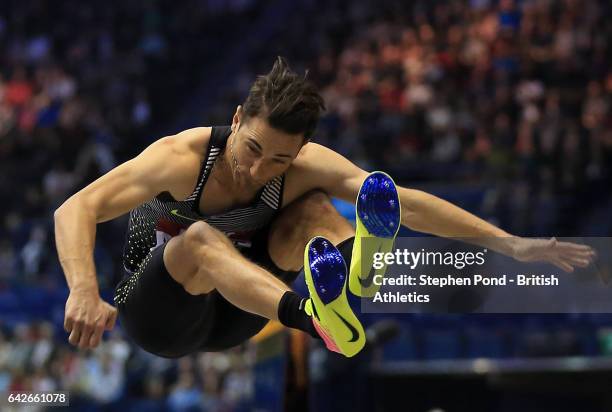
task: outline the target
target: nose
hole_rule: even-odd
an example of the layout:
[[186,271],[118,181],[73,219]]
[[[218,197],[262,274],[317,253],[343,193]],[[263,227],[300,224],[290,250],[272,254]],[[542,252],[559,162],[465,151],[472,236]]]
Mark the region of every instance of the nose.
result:
[[262,159],[258,159],[254,161],[249,170],[252,179],[259,182],[264,181],[263,177],[264,173],[263,163]]

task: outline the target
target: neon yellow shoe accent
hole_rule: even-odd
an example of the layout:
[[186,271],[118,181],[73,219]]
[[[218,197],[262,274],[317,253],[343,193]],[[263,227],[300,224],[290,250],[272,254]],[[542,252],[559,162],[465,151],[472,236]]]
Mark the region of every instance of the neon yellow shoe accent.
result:
[[320,237],[314,237],[306,246],[304,254],[304,266],[305,280],[311,297],[306,302],[305,309],[306,313],[310,314],[314,325],[330,350],[338,352],[347,357],[352,357],[362,350],[366,342],[365,333],[362,325],[349,305],[346,288],[347,280],[346,265],[339,251],[327,239]]
[[356,231],[352,253],[349,281],[349,290],[355,295],[362,297],[373,297],[380,288],[374,281],[375,276],[385,276],[386,266],[382,260],[383,265],[379,270],[373,267],[375,253],[386,253],[391,252],[401,223],[401,205],[395,184],[388,174],[378,171],[370,174],[363,182],[356,200]]

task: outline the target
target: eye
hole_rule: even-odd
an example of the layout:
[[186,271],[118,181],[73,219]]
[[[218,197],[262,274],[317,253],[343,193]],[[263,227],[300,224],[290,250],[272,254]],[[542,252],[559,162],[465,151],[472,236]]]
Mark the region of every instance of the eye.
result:
[[286,162],[282,160],[278,159],[274,159],[274,162],[278,164],[284,164],[282,165],[286,164]]
[[255,153],[259,153],[259,152],[256,147],[250,144],[247,144],[248,149],[252,152]]

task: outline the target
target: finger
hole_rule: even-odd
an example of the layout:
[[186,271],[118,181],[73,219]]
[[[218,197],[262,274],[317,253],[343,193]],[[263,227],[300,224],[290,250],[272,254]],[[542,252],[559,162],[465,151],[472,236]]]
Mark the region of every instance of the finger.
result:
[[105,329],[109,331],[112,330],[115,324],[118,312],[116,308],[111,306],[111,310],[106,322]]
[[584,258],[592,258],[596,255],[594,251],[584,250],[578,250],[570,249],[568,250],[560,250],[559,252],[565,254],[563,255],[574,256]]
[[570,273],[574,270],[572,266],[566,263],[556,259],[555,259],[551,261],[551,263],[568,273]]
[[591,262],[590,261],[589,259],[575,258],[567,257],[565,258],[561,258],[561,262],[562,261],[570,265],[581,267],[585,267],[589,266]]
[[559,255],[560,258],[579,260],[584,260],[590,262],[594,261],[596,257],[588,252],[560,252]]
[[560,242],[559,241],[558,246],[562,248],[566,251],[577,252],[581,252],[590,254],[594,254],[595,253],[594,249],[590,246],[589,245],[579,244],[568,242]]
[[79,322],[75,322],[73,326],[72,330],[69,336],[69,343],[75,346],[77,346],[79,342],[81,336],[82,330],[82,324]]
[[585,260],[587,265],[595,259],[595,255],[592,249],[587,250],[582,248],[577,249],[573,246],[581,246],[582,245],[572,245],[572,246],[559,248],[556,251],[557,256],[561,259],[572,260],[570,261],[575,262],[582,265]]
[[594,262],[596,259],[596,255],[595,253],[591,254],[587,253],[582,253],[578,254],[566,254],[569,256],[573,258],[586,260],[590,262]]
[[65,317],[64,326],[64,330],[69,333],[73,330],[74,322],[74,321],[71,317],[67,316]]
[[582,267],[580,268],[585,268],[591,265],[592,263],[592,259],[586,258],[573,257],[565,256],[561,256],[560,255],[559,260],[573,266]]
[[104,330],[105,324],[101,323],[97,325],[96,326],[93,332],[89,341],[89,346],[90,348],[94,348],[98,346],[101,340]]
[[85,325],[83,328],[81,336],[79,340],[79,348],[85,349],[89,347],[89,341],[94,330],[93,326],[89,325]]
[[582,268],[586,268],[591,266],[593,264],[593,260],[592,259],[570,258],[562,258],[561,260],[565,261],[564,262],[576,267]]

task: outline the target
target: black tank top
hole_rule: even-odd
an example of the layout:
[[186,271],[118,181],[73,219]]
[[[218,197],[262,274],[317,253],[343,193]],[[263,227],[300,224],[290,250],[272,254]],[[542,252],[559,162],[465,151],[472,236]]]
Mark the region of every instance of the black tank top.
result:
[[284,179],[284,174],[271,180],[260,190],[251,204],[245,207],[238,208],[214,215],[202,215],[199,211],[199,205],[203,190],[215,162],[224,149],[231,130],[229,126],[217,127],[213,125],[210,140],[200,170],[197,184],[191,195],[182,201],[175,200],[169,192],[162,192],[154,198],[131,211],[123,257],[125,269],[129,272],[135,272],[150,250],[164,243],[174,236],[179,234],[196,221],[203,220],[226,234],[239,249],[250,248],[253,235],[270,222],[281,207]]

